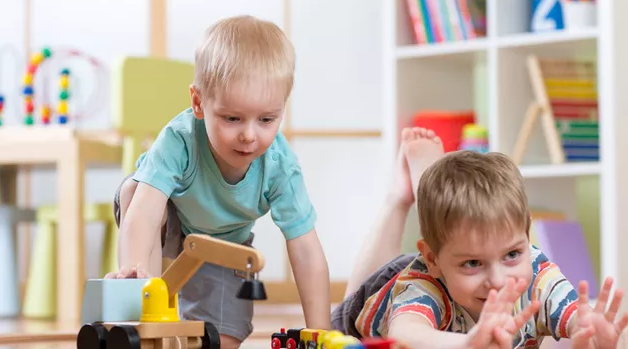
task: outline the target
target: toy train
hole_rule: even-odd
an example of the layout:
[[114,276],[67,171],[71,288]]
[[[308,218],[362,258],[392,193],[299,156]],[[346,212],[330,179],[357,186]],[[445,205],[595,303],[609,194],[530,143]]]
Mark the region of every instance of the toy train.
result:
[[289,349],[405,349],[405,347],[394,340],[376,337],[359,339],[336,330],[326,331],[328,330],[308,329],[304,328],[290,329],[281,328],[279,332],[272,334],[271,339],[271,349],[280,349],[284,348]]

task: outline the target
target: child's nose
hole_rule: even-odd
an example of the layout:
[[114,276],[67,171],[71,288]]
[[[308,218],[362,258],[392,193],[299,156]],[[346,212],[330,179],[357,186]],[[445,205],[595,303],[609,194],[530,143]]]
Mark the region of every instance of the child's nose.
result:
[[242,142],[247,143],[252,143],[254,140],[255,142],[255,132],[252,128],[248,127],[241,132],[240,138]]
[[486,286],[488,289],[492,289],[499,290],[505,286],[507,278],[508,278],[506,274],[503,273],[498,270],[495,270],[490,272],[486,280]]

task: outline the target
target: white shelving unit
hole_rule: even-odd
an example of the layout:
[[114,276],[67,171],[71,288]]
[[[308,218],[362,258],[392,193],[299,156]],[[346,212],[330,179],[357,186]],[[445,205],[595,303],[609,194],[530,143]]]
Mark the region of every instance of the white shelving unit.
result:
[[[628,223],[620,217],[628,210],[628,154],[622,154],[622,150],[628,151],[628,114],[628,67],[624,62],[628,61],[628,46],[620,39],[628,28],[628,22],[619,14],[628,12],[628,1],[619,0],[598,1],[598,27],[573,32],[563,31],[532,33],[527,30],[531,0],[487,0],[487,38],[431,45],[414,45],[405,0],[383,1],[383,92],[384,96],[383,127],[384,142],[391,163],[398,148],[399,130],[410,122],[413,115],[421,109],[475,110],[480,123],[488,128],[491,150],[511,154],[527,107],[533,96],[525,65],[527,54],[536,54],[543,57],[583,58],[597,60],[598,69],[601,151],[602,161],[593,163],[570,163],[551,166],[540,127],[537,125],[521,169],[525,178],[531,205],[560,210],[573,219],[579,219],[577,199],[579,181],[584,177],[599,177],[599,188],[591,188],[601,200],[587,215],[599,221],[599,263],[602,275],[617,277],[621,287],[628,289],[628,272],[620,272],[619,265],[628,265],[628,254],[621,252],[628,247]],[[407,236],[418,230],[416,216],[408,219]]]

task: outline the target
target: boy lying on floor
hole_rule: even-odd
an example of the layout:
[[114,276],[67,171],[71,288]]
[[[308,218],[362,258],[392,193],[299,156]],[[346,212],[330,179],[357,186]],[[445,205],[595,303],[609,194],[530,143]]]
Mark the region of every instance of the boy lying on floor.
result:
[[[530,215],[522,177],[516,165],[507,156],[497,153],[482,154],[468,151],[455,152],[444,155],[441,142],[432,131],[416,128],[403,130],[397,171],[387,206],[372,234],[365,242],[360,255],[365,259],[358,262],[348,284],[346,300],[332,313],[332,328],[357,337],[383,336],[393,338],[413,348],[440,349],[539,348],[544,337],[571,338],[573,349],[616,349],[621,333],[628,323],[628,313],[615,322],[623,292],[618,289],[606,311],[613,281],[609,278],[604,283],[595,307],[588,305],[588,284],[581,281],[577,292],[556,267],[529,240]],[[422,238],[418,243],[419,254],[399,255],[403,228],[408,210],[414,201],[415,193]]]

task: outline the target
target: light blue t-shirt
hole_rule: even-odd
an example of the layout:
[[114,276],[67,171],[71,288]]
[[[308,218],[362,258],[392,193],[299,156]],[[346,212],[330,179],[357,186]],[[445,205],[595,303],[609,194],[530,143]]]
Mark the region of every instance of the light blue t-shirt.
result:
[[315,227],[316,213],[307,193],[301,169],[296,156],[284,136],[279,132],[268,150],[261,156],[253,161],[243,179],[235,185],[228,184],[222,176],[209,147],[204,121],[195,118],[191,109],[187,109],[174,118],[160,133],[149,150],[137,160],[137,170],[133,177],[136,181],[143,182],[156,188],[170,198],[176,207],[185,234],[196,233],[204,233],[220,239],[243,244],[249,236],[256,219],[264,215],[270,210],[272,219],[280,229],[287,240],[301,236]]

